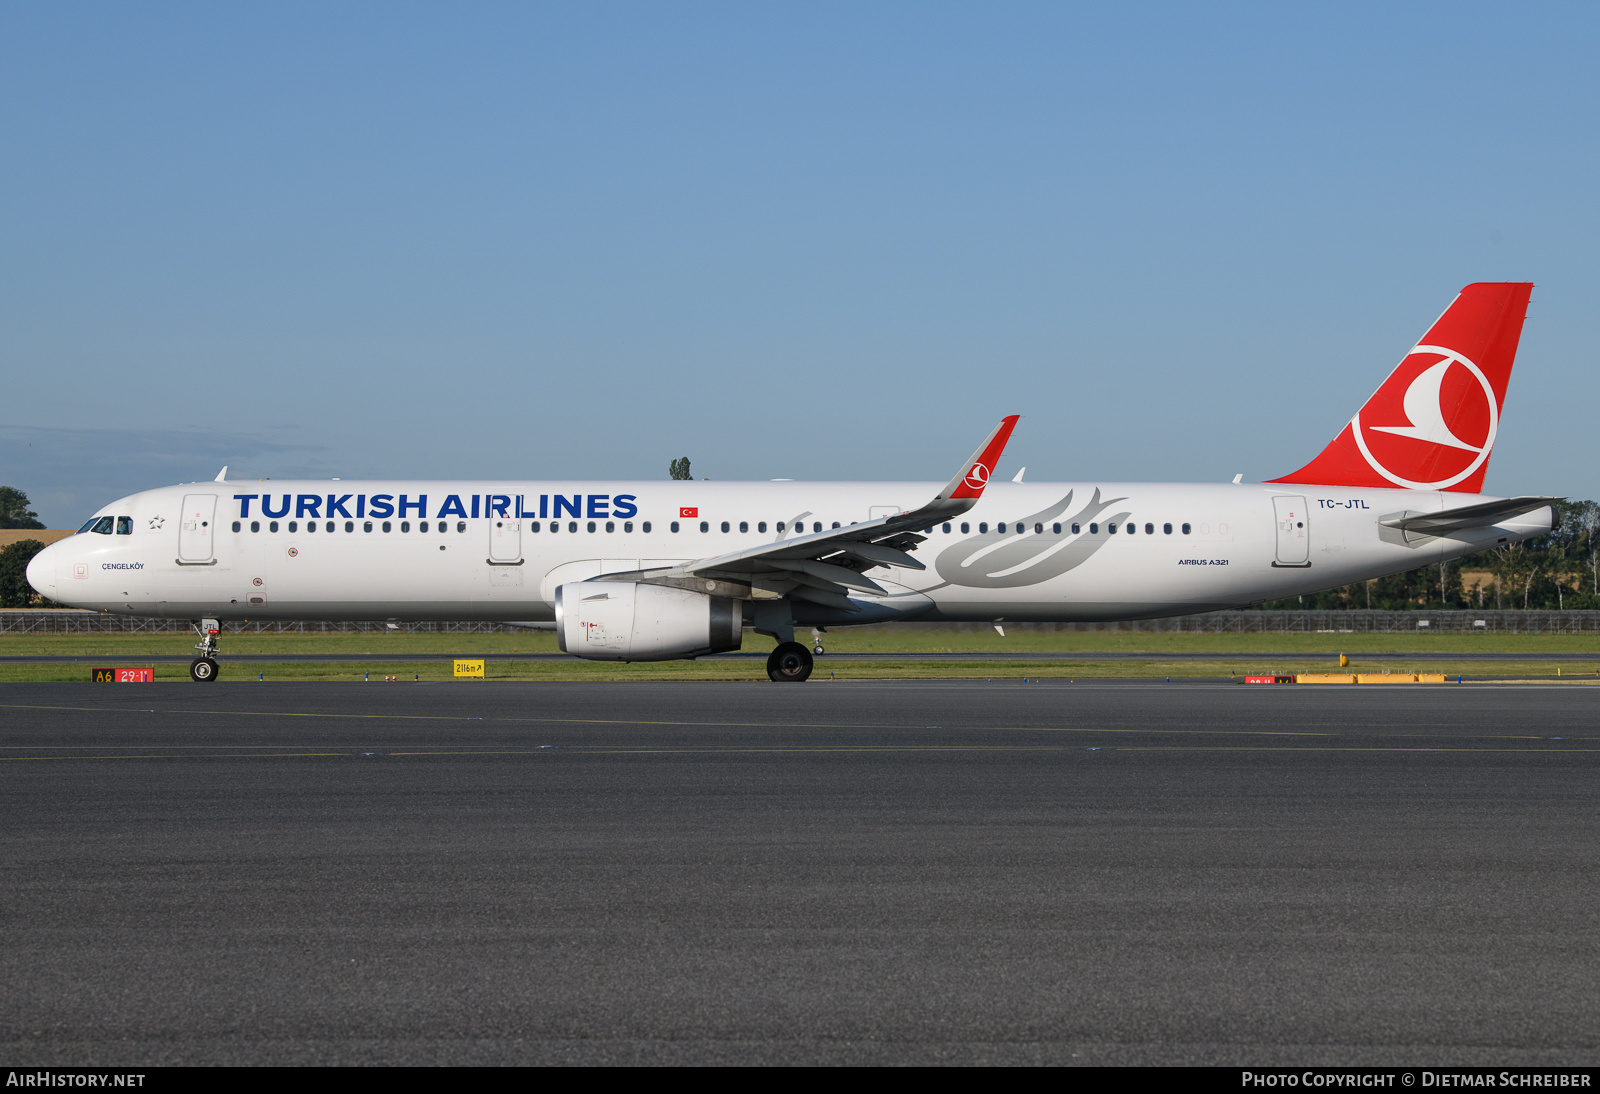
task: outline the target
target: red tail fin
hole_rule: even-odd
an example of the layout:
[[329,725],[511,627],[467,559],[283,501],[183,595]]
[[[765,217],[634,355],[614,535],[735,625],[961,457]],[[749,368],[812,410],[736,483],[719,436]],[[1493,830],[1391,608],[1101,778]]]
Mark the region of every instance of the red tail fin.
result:
[[1312,462],[1292,474],[1268,482],[1481,492],[1532,288],[1531,283],[1478,283],[1467,286],[1336,438]]

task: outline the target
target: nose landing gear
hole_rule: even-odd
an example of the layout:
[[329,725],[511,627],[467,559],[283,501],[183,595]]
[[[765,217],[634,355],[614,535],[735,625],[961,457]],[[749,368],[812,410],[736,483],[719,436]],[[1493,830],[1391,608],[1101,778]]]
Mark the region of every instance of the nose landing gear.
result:
[[209,682],[215,680],[220,669],[214,656],[218,651],[220,628],[219,621],[208,619],[199,621],[196,628],[202,636],[202,641],[194,647],[201,653],[190,665],[191,678],[197,682]]

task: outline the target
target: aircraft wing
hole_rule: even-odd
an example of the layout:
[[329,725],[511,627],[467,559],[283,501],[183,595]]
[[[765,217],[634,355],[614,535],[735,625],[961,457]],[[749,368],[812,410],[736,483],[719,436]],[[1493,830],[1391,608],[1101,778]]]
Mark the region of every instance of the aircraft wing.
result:
[[1379,520],[1380,525],[1416,535],[1441,536],[1467,528],[1491,526],[1501,520],[1531,512],[1565,499],[1552,496],[1521,496],[1513,498],[1450,509],[1430,514],[1414,514],[1409,512]]
[[927,568],[909,553],[925,538],[919,531],[971,510],[978,500],[1020,416],[1012,415],[1004,418],[944,488],[930,502],[912,511],[851,524],[817,533],[793,536],[769,544],[693,561],[666,571],[669,578],[710,577],[750,584],[772,596],[792,596],[853,611],[846,594],[851,590],[881,593],[886,591],[863,572],[877,566],[898,566],[920,570]]

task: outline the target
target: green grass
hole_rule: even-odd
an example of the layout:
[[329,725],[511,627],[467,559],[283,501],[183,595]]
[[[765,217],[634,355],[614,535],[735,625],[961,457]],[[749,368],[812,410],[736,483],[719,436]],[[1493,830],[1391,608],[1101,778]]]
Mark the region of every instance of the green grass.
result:
[[[1600,635],[1425,634],[1205,634],[1011,631],[1003,638],[990,629],[968,631],[898,626],[839,629],[823,636],[830,653],[1034,652],[1219,653],[1261,652],[1303,657],[1333,657],[1375,652],[1456,653],[1592,653],[1600,660]],[[438,654],[444,657],[559,653],[555,638],[550,632],[469,634],[375,633],[223,635],[224,654]],[[37,655],[82,655],[189,654],[198,638],[191,635],[103,635],[0,636],[0,656]],[[745,649],[768,649],[769,640],[747,632]],[[798,637],[808,642],[810,632],[802,630]]]
[[[1259,663],[1195,660],[1088,661],[844,662],[821,657],[814,679],[1045,679],[1226,677],[1247,672],[1337,671],[1338,654],[1350,655],[1352,671],[1430,671],[1475,678],[1594,678],[1600,667],[1600,637],[1567,635],[1265,634],[1244,635],[1013,631],[1003,638],[992,631],[899,626],[839,630],[824,637],[829,653],[1039,652],[1214,653],[1260,652]],[[554,636],[546,631],[490,634],[256,634],[223,636],[223,681],[333,680],[386,682],[383,678],[453,680],[451,658],[558,653]],[[752,660],[642,663],[489,661],[488,679],[555,680],[765,680],[764,663]],[[192,656],[195,637],[184,635],[108,635],[0,637],[0,655],[62,655],[102,657],[106,664],[138,665],[143,655]],[[381,663],[317,662],[250,664],[229,660],[229,655],[438,654],[438,661]],[[0,665],[0,681],[86,681],[90,665]],[[1594,663],[1458,661],[1450,656],[1457,653],[1594,653]],[[155,665],[157,680],[187,680],[187,664]],[[1362,653],[1414,653],[1407,661],[1362,662]],[[770,640],[747,634],[747,651],[765,651]]]

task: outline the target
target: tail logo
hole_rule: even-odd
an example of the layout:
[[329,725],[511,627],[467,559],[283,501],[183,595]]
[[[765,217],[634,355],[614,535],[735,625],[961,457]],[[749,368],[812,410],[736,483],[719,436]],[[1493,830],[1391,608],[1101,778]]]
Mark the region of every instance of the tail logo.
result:
[[[1481,369],[1462,354],[1442,347],[1418,345],[1412,351],[1352,422],[1354,438],[1366,463],[1381,477],[1406,489],[1444,490],[1468,478],[1488,460],[1498,429],[1498,406],[1493,388]],[[1389,469],[1396,466],[1437,476],[1430,481],[1411,480]]]
[[981,463],[975,463],[965,477],[964,482],[970,489],[981,490],[986,486],[990,476],[990,469]]

